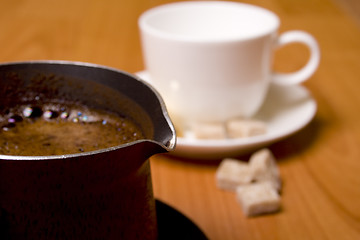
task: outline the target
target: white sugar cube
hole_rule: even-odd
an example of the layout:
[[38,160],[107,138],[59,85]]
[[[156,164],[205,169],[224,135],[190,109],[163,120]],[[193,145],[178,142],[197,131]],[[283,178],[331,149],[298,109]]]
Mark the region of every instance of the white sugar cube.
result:
[[250,183],[252,181],[252,177],[250,169],[248,164],[235,159],[231,159],[229,158],[223,160],[217,170],[216,175],[216,179],[217,185],[220,189],[227,190],[235,191],[235,190],[237,186]]
[[239,138],[248,137],[265,134],[267,130],[266,125],[264,122],[258,120],[250,119],[232,119],[227,122],[227,134],[229,138]]
[[254,153],[250,158],[249,162],[250,168],[252,172],[252,175],[255,181],[259,182],[264,181],[268,181],[273,184],[274,188],[278,191],[282,190],[281,189],[281,184],[280,173],[276,163],[276,161],[273,155],[270,150],[265,148]]
[[226,137],[226,130],[224,125],[220,122],[212,122],[210,123],[204,122],[200,123],[192,124],[191,128],[195,138],[202,139],[225,139]]
[[270,182],[264,181],[266,182],[262,182],[254,183],[246,185],[238,186],[236,189],[236,195],[238,200],[242,207],[243,211],[246,216],[254,216],[262,214],[271,213],[275,212],[279,210],[281,205],[280,202],[280,197],[277,191],[273,187],[273,186]]

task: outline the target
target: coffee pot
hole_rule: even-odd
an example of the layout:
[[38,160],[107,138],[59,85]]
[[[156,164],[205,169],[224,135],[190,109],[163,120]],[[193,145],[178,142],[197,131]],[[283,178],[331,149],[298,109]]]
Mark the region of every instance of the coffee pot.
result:
[[[22,156],[0,155],[0,239],[146,239],[153,240],[157,239],[156,209],[152,186],[149,157],[155,154],[174,150],[176,143],[175,131],[167,112],[163,100],[153,87],[135,76],[119,70],[94,64],[63,61],[29,61],[0,64],[0,113],[13,106],[22,102],[39,103],[49,101],[54,98],[72,100],[85,105],[110,111],[128,116],[135,120],[144,132],[145,138],[140,140],[104,149],[80,153],[49,156]],[[73,137],[69,132],[69,138]]]

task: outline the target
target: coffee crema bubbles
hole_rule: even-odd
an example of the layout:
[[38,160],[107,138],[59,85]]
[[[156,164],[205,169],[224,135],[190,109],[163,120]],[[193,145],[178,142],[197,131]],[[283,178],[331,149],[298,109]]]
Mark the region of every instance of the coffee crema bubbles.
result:
[[144,138],[143,134],[139,126],[133,121],[126,117],[96,109],[92,109],[85,106],[74,104],[66,104],[48,103],[40,106],[34,105],[21,105],[11,109],[6,110],[5,114],[0,115],[0,154],[7,155],[32,156],[40,156],[55,155],[72,154],[97,150],[116,146]]

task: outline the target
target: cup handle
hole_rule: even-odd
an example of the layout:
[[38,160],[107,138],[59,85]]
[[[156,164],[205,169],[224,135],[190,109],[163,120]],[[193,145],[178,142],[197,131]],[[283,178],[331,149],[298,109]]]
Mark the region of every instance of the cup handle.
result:
[[319,64],[320,58],[320,50],[317,42],[313,36],[303,31],[294,30],[296,31],[289,31],[284,33],[279,36],[275,44],[276,47],[281,47],[288,44],[298,42],[296,43],[301,43],[305,45],[309,48],[310,52],[310,58],[305,66],[301,69],[295,72],[291,73],[280,73],[274,72],[272,75],[272,79],[273,83],[280,85],[292,85],[301,83],[310,78],[317,68]]

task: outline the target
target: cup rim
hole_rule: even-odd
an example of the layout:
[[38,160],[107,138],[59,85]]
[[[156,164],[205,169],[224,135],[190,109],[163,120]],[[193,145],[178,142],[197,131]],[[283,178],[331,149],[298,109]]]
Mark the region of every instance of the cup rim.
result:
[[[262,37],[273,33],[277,31],[280,25],[280,20],[278,16],[273,12],[269,10],[259,6],[251,4],[237,2],[225,1],[192,1],[188,2],[177,2],[160,5],[153,8],[147,10],[141,14],[138,20],[138,24],[140,31],[149,35],[168,40],[183,42],[215,43],[226,42],[245,41],[254,39]],[[149,23],[149,19],[161,13],[168,11],[172,11],[176,8],[184,8],[192,6],[213,6],[222,6],[236,8],[247,8],[262,13],[262,14],[274,19],[274,23],[266,29],[268,30],[258,31],[256,34],[246,35],[247,36],[234,34],[233,36],[210,38],[186,36],[179,34],[174,34],[162,31],[157,28],[153,26]]]

